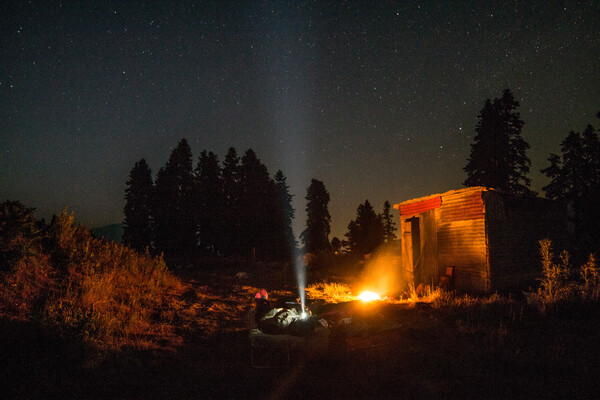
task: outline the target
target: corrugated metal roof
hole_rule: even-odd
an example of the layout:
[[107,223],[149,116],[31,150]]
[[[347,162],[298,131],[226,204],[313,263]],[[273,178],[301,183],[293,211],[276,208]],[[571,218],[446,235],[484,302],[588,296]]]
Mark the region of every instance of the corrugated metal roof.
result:
[[443,193],[434,194],[422,197],[412,199],[404,201],[400,203],[394,204],[394,209],[400,210],[400,206],[404,206],[410,204],[430,200],[437,197],[442,197],[457,194],[465,193],[473,191],[496,191],[496,189],[485,187],[480,186],[476,187],[470,187],[461,189],[453,190],[448,191]]
[[400,215],[406,215],[419,214],[432,209],[439,208],[441,204],[441,197],[437,196],[426,200],[414,203],[406,204],[407,205],[401,204],[399,209],[400,211]]

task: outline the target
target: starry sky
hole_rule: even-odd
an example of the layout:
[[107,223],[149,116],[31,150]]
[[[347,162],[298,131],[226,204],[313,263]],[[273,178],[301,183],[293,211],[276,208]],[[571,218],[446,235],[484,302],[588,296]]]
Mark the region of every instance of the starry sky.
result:
[[195,165],[202,149],[212,150],[222,159],[231,145],[241,153],[251,147],[273,175],[280,168],[287,177],[296,210],[294,230],[298,236],[305,224],[305,193],[312,177],[323,181],[331,196],[332,236],[342,237],[359,204],[368,199],[379,213],[386,199],[393,203],[461,187],[478,114],[487,98],[499,97],[509,87],[520,103],[524,139],[530,143],[531,174],[534,188],[539,191],[548,181],[538,170],[547,166],[548,153],[559,151],[560,143],[570,130],[582,131],[588,123],[600,125],[595,115],[600,109],[600,1],[385,1],[127,2],[110,1],[80,2],[12,1],[0,7],[0,200],[17,200],[37,209],[36,216],[47,218],[67,207],[87,227],[123,221],[125,183],[135,162],[144,157],[155,174],[182,137],[191,144]]

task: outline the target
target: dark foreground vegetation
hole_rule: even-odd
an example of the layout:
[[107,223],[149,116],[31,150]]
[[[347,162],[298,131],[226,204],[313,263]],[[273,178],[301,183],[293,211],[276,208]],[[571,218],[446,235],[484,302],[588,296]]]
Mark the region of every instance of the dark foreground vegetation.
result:
[[[48,225],[32,218],[30,210],[15,202],[2,203],[0,295],[0,386],[4,399],[53,398],[120,398],[124,399],[183,398],[416,398],[596,398],[600,387],[600,335],[599,274],[593,256],[580,268],[571,267],[567,253],[554,257],[550,242],[541,243],[544,276],[539,289],[528,294],[508,294],[477,297],[434,289],[424,297],[414,293],[406,297],[364,304],[347,293],[361,267],[332,270],[309,271],[309,276],[320,276],[307,290],[315,314],[335,308],[368,326],[357,335],[335,342],[327,352],[300,354],[288,368],[258,369],[251,367],[248,331],[248,313],[253,307],[253,294],[265,287],[275,305],[298,296],[293,271],[279,264],[216,259],[173,264],[170,271],[162,259],[138,254],[125,247],[95,239],[64,212]],[[333,275],[339,284],[320,282]]]
[[432,304],[421,303],[401,304],[380,303],[372,306],[368,312],[396,323],[395,328],[373,331],[365,337],[347,338],[347,350],[323,354],[306,354],[307,358],[288,368],[274,369],[255,369],[251,368],[246,312],[252,306],[246,294],[252,290],[225,276],[182,271],[183,279],[193,282],[214,280],[211,286],[195,285],[184,301],[199,311],[177,322],[177,329],[183,340],[176,345],[159,348],[122,347],[118,350],[101,351],[77,337],[67,336],[37,322],[2,318],[0,338],[3,354],[0,370],[1,384],[7,398],[198,398],[208,396],[216,398],[594,398],[600,388],[598,356],[600,352],[600,308],[597,303],[566,304],[543,313],[519,300],[502,297],[463,300],[451,298]]
[[76,335],[86,342],[101,347],[118,348],[124,346],[151,346],[172,336],[172,324],[177,306],[176,296],[182,289],[181,282],[169,272],[163,258],[138,253],[125,246],[93,238],[88,230],[74,223],[74,217],[64,212],[55,218],[48,224],[34,219],[32,210],[17,202],[7,202],[0,204],[0,313],[24,321],[32,321],[43,326],[48,326],[67,335]]

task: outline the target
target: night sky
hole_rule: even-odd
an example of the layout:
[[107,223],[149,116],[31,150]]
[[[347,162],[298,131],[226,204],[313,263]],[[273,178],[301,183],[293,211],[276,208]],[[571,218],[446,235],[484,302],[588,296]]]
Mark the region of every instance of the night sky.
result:
[[0,200],[18,200],[38,210],[36,216],[47,218],[67,206],[84,225],[97,226],[123,221],[125,183],[135,162],[145,157],[155,175],[182,137],[190,142],[195,165],[202,149],[212,150],[222,159],[231,145],[241,154],[251,147],[273,175],[280,168],[287,177],[296,210],[295,231],[298,235],[305,225],[305,193],[312,177],[323,181],[331,196],[332,236],[342,237],[359,204],[368,198],[379,213],[385,200],[395,203],[425,195],[461,188],[478,114],[487,98],[499,97],[509,87],[521,104],[524,139],[530,143],[533,188],[539,191],[548,181],[540,172],[550,152],[558,152],[560,143],[570,130],[582,131],[588,123],[600,125],[595,115],[600,109],[600,1],[470,1],[270,2],[155,2],[79,2],[75,3],[18,2],[0,6]]

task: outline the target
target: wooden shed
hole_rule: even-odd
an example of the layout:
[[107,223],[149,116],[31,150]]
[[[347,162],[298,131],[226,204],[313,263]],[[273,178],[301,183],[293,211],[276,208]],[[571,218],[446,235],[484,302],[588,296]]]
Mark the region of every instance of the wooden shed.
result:
[[405,201],[394,206],[400,213],[400,229],[402,245],[402,267],[413,275],[415,286],[421,284],[439,284],[441,276],[452,275],[454,288],[487,292],[522,287],[537,278],[541,270],[538,240],[549,237],[558,246],[563,245],[566,234],[566,210],[561,204],[540,197],[524,197],[484,187],[472,187]]

